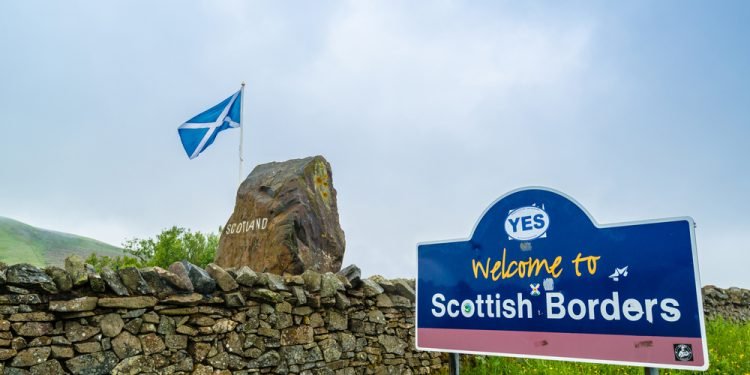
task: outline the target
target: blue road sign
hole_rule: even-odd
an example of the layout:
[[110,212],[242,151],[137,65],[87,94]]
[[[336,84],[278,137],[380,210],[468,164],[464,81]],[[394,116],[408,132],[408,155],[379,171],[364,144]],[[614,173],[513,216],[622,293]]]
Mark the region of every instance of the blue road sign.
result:
[[685,369],[708,369],[708,360],[693,221],[687,217],[599,226],[581,205],[563,194],[546,188],[526,188],[509,193],[492,204],[480,218],[470,239],[418,244],[417,312],[417,348],[424,350],[487,354]]

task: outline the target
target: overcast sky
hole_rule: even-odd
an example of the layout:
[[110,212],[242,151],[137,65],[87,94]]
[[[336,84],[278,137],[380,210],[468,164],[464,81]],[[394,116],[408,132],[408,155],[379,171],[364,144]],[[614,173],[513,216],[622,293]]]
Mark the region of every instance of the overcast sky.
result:
[[564,192],[581,202],[600,224],[687,215],[694,217],[703,284],[750,287],[750,167],[750,22],[750,3],[741,1],[716,3],[676,1],[578,2],[377,1],[329,2],[171,1],[3,1],[0,5],[0,131],[0,214],[37,226],[88,236],[118,245],[130,237],[150,237],[173,225],[209,232],[227,223],[236,195],[238,130],[226,131],[196,160],[187,159],[175,130],[181,123],[225,98],[247,82],[244,112],[246,173],[256,164],[321,154],[330,161],[347,248],[344,264],[357,263],[366,275],[416,276],[416,242],[468,237],[481,212],[498,197],[518,187],[541,184]]

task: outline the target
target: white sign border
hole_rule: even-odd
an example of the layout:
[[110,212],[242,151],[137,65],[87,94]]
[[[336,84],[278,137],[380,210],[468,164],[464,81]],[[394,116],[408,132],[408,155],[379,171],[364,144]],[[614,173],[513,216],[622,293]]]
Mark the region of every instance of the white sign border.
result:
[[[469,238],[449,240],[421,242],[417,243],[417,276],[415,284],[415,348],[420,351],[437,352],[445,352],[465,354],[537,359],[600,364],[607,364],[684,370],[705,371],[709,368],[709,358],[702,296],[695,233],[695,223],[692,217],[687,216],[606,224],[599,224],[586,209],[577,200],[562,192],[551,188],[539,186],[527,186],[510,191],[493,201],[482,213],[477,220]],[[588,218],[597,229],[679,221],[689,221],[696,293],[698,304],[700,329],[704,358],[703,366],[689,366],[642,362],[619,361],[536,355],[531,355],[508,353],[454,350],[420,347],[418,338],[419,332],[419,326],[418,322],[419,316],[419,265],[418,250],[420,246],[425,245],[441,244],[459,242],[467,242],[471,240],[477,227],[488,211],[500,201],[513,194],[528,190],[541,190],[560,195],[572,202],[585,213]]]

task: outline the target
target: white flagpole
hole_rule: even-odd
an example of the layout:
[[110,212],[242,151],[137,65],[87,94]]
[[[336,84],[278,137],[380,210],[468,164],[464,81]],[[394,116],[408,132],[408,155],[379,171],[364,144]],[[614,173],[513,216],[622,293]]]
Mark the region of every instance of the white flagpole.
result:
[[239,155],[239,170],[238,174],[239,184],[243,183],[242,182],[243,160],[243,131],[244,127],[243,124],[244,118],[243,113],[244,91],[245,83],[242,81],[240,95],[241,100],[240,107],[240,132]]

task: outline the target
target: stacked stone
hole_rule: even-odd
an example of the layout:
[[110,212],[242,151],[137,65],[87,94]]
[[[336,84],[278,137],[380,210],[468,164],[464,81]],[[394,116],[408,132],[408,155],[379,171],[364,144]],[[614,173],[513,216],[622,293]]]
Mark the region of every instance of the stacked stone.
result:
[[240,374],[263,373],[312,374],[424,374],[442,371],[446,362],[439,354],[415,351],[414,342],[414,280],[387,280],[378,276],[362,280],[357,266],[349,266],[337,274],[308,271],[294,277],[255,272],[247,267],[225,270],[211,263],[204,269],[184,261],[172,264],[167,270],[157,267],[96,271],[74,255],[65,261],[65,268],[51,267],[41,270],[28,264],[0,265],[0,372],[7,374]]
[[750,322],[750,290],[733,287],[727,289],[723,289],[712,285],[707,285],[702,288],[704,309],[706,319],[713,319],[720,317],[731,322],[742,323]]

